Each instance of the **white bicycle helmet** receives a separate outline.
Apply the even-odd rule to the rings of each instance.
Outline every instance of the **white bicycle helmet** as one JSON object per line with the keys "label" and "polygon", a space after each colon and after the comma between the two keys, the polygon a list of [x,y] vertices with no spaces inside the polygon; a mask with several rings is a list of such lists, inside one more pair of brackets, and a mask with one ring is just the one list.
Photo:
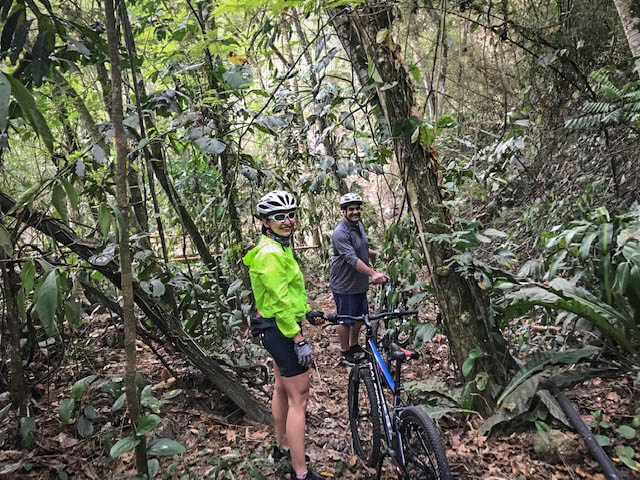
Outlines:
{"label": "white bicycle helmet", "polygon": [[284,212],[297,209],[297,203],[295,197],[286,191],[276,190],[268,193],[259,200],[257,204],[257,211],[259,215],[267,216],[279,212]]}
{"label": "white bicycle helmet", "polygon": [[344,209],[347,205],[352,204],[358,204],[362,205],[363,201],[360,195],[355,193],[347,193],[343,195],[342,195],[339,202],[341,209]]}

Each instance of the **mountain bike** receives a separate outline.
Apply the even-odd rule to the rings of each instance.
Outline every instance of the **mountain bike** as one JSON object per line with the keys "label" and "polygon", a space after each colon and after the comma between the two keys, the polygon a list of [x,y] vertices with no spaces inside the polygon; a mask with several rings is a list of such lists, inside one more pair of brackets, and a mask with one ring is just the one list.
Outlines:
{"label": "mountain bike", "polygon": [[[388,321],[418,314],[415,310],[398,310],[370,315],[354,316],[331,314],[328,321],[336,325],[348,320],[362,321],[366,328],[366,345],[364,358],[353,366],[349,376],[348,391],[348,411],[354,449],[367,466],[376,468],[376,478],[380,479],[384,459],[389,456],[400,480],[448,480],[452,479],[443,444],[436,426],[424,410],[408,404],[402,395],[401,370],[402,363],[418,358],[420,353],[402,348],[395,340],[397,329],[388,330],[378,343],[377,336],[381,320],[386,327]],[[388,363],[395,362],[395,375],[391,375],[380,351],[385,353]],[[385,396],[385,385],[390,392],[391,400],[389,405]]]}

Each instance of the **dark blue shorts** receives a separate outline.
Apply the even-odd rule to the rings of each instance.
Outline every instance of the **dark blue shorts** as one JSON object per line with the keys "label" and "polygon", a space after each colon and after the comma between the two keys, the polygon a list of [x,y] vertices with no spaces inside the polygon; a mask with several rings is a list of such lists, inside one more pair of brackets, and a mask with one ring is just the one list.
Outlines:
{"label": "dark blue shorts", "polygon": [[299,364],[294,349],[294,343],[292,339],[284,336],[274,323],[274,326],[265,330],[262,337],[262,343],[264,347],[274,359],[279,369],[281,377],[292,377],[303,373],[307,371],[309,367],[304,367]]}
{"label": "dark blue shorts", "polygon": [[[355,294],[339,294],[334,292],[333,294],[337,312],[340,315],[344,315],[359,316],[368,313],[368,305],[367,294],[366,292]],[[356,323],[354,320],[344,320],[344,324],[351,325]]]}

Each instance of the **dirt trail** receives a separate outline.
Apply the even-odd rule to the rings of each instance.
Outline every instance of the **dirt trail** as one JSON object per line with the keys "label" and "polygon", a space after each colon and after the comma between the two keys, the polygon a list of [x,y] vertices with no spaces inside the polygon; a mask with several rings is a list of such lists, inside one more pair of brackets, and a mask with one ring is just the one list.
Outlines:
{"label": "dirt trail", "polygon": [[[90,389],[80,406],[93,405],[100,415],[96,421],[94,434],[83,440],[76,431],[77,407],[70,425],[63,425],[58,418],[59,402],[69,397],[70,385],[84,375],[92,373],[99,376],[95,383],[123,375],[124,357],[121,347],[109,347],[111,339],[117,340],[118,334],[106,316],[92,318],[83,334],[85,351],[75,351],[81,359],[56,369],[48,383],[36,386],[40,397],[31,403],[31,414],[38,422],[35,448],[27,452],[13,449],[16,431],[9,428],[0,456],[0,472],[8,465],[20,464],[20,469],[1,478],[62,479],[115,479],[134,474],[132,452],[112,461],[104,452],[112,442],[129,434],[124,409],[112,414],[113,400],[105,393]],[[267,461],[273,437],[272,431],[263,425],[250,423],[194,369],[184,364],[172,353],[161,348],[159,352],[173,367],[169,373],[149,347],[139,342],[138,349],[140,370],[153,385],[156,397],[177,387],[183,389],[183,393],[161,407],[160,416],[165,420],[153,434],[179,441],[187,448],[182,456],[160,458],[161,472],[168,478],[185,479],[236,479],[285,478],[282,471]],[[533,450],[534,433],[530,430],[496,435],[490,438],[479,436],[476,429],[480,419],[446,416],[439,423],[455,479],[511,480],[576,479],[603,480],[598,467],[582,446],[580,458],[573,463],[552,465],[537,457]],[[346,388],[349,368],[339,363],[340,356],[335,327],[318,328],[307,325],[305,335],[313,345],[315,358],[308,414],[308,453],[316,469],[329,478],[356,479],[367,473],[352,449],[347,416]],[[640,402],[630,377],[614,381],[594,380],[566,393],[584,415],[601,408],[602,419],[615,425],[617,419],[630,416]],[[438,336],[425,349],[420,359],[406,367],[402,375],[405,380],[437,378],[453,388],[456,384],[445,337]],[[324,285],[314,285],[321,293],[311,303],[314,308],[330,312],[334,310],[332,298]],[[254,391],[266,404],[269,400],[272,387],[271,383]],[[394,479],[387,464],[383,479]],[[264,364],[270,364],[266,352],[262,351]],[[625,478],[633,478],[627,468]]]}

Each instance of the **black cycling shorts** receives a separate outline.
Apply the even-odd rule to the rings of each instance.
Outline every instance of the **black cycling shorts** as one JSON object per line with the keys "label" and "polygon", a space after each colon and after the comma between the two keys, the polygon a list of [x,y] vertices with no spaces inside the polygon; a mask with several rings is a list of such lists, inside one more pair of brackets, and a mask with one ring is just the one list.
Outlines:
{"label": "black cycling shorts", "polygon": [[292,338],[285,337],[276,325],[264,331],[262,341],[264,347],[274,359],[279,369],[281,377],[293,377],[308,371],[308,367],[301,366],[298,362],[297,356],[294,350],[294,343]]}
{"label": "black cycling shorts", "polygon": [[[334,292],[333,295],[336,306],[337,314],[341,315],[360,316],[368,313],[368,305],[367,294],[366,292],[355,294],[339,294]],[[353,320],[346,319],[342,321],[346,325],[351,325],[357,323]]]}

